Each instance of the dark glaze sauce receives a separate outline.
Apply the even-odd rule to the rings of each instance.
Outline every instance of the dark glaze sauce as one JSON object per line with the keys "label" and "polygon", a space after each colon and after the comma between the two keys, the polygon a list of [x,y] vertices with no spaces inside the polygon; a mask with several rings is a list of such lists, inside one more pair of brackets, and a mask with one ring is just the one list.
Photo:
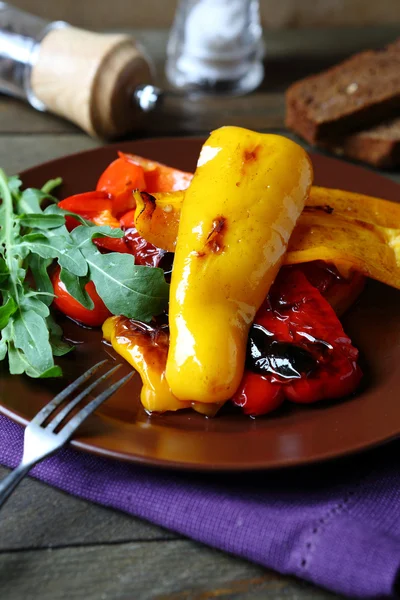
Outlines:
{"label": "dark glaze sauce", "polygon": [[281,342],[274,340],[272,334],[262,326],[253,323],[249,333],[246,357],[246,368],[254,372],[264,375],[272,375],[284,379],[300,379],[303,375],[308,375],[317,367],[318,362],[308,350],[297,345],[287,342]]}

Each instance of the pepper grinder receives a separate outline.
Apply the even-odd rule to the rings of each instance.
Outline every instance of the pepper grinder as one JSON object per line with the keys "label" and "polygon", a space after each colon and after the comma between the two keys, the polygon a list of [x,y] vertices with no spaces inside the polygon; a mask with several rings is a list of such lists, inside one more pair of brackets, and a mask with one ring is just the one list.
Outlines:
{"label": "pepper grinder", "polygon": [[118,138],[139,128],[145,114],[157,105],[162,92],[151,84],[153,77],[153,66],[143,50],[131,36],[123,34],[100,34],[76,28],[63,21],[50,22],[17,9],[4,2],[0,2],[0,91],[26,100],[36,109],[54,113],[73,122],[91,135],[107,138]]}

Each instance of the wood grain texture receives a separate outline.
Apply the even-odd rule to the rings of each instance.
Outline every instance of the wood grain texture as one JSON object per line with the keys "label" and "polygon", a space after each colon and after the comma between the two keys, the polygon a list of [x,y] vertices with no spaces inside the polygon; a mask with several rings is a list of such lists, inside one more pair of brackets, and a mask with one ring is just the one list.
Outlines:
{"label": "wood grain texture", "polygon": [[[265,37],[265,78],[261,87],[250,96],[225,98],[207,97],[196,100],[178,96],[167,96],[164,105],[149,116],[138,134],[152,136],[157,135],[190,134],[209,131],[223,122],[263,130],[273,127],[283,127],[284,109],[284,91],[295,80],[328,67],[351,53],[364,48],[382,46],[395,38],[397,30],[394,25],[377,28],[352,28],[335,31],[291,31],[269,32]],[[49,114],[39,113],[21,102],[2,96],[0,100],[0,133],[14,134],[27,133],[80,133],[77,127],[68,122]],[[143,44],[154,63],[157,72],[156,83],[164,89],[169,89],[164,73],[165,51],[168,36],[166,31],[142,30],[125,30]]]}
{"label": "wood grain texture", "polygon": [[[201,131],[206,132],[225,123],[253,128],[283,127],[284,112],[283,99],[280,93],[265,94],[260,92],[246,98],[240,97],[227,99],[219,98],[201,99],[188,101],[182,98],[166,98],[162,107],[146,117],[143,121],[142,127],[137,131],[137,135],[144,136],[187,134],[195,134]],[[30,107],[12,98],[2,97],[0,101],[0,134],[15,136],[22,133],[75,134],[82,134],[82,131],[77,129],[70,123],[52,115],[37,113]],[[0,138],[0,149],[5,142]]]}
{"label": "wood grain texture", "polygon": [[[25,478],[1,511],[0,536],[0,553],[9,550],[44,549],[54,547],[80,546],[98,544],[115,544],[121,542],[128,542],[150,540],[176,539],[180,536],[149,523],[122,513],[71,496],[41,483],[31,478]],[[0,479],[4,477],[8,470],[0,466]]]}
{"label": "wood grain texture", "polygon": [[[15,5],[49,19],[63,19],[71,21],[76,25],[97,28],[126,26],[126,22],[132,27],[169,27],[172,22],[178,0],[138,0],[128,3],[124,0],[113,0],[112,6],[107,0],[87,0],[83,3],[66,0],[39,0],[14,0]],[[309,25],[326,26],[349,24],[375,24],[400,21],[400,3],[391,0],[336,0],[281,0],[260,0],[261,17],[265,27],[301,27]],[[162,2],[162,10],[159,9]]]}
{"label": "wood grain texture", "polygon": [[216,598],[243,600],[262,600],[270,598],[276,600],[333,600],[336,596],[290,578],[282,578],[260,567],[186,540],[136,543],[36,551],[2,552],[0,562],[0,575],[1,597],[11,600],[117,600],[206,600]]}
{"label": "wood grain texture", "polygon": [[[9,97],[0,95],[0,134],[12,134],[17,135],[22,132],[27,133],[45,133],[57,134],[66,132],[69,133],[80,133],[81,131],[74,125],[58,117],[49,114],[36,111],[29,105]],[[0,145],[2,143],[0,138]]]}

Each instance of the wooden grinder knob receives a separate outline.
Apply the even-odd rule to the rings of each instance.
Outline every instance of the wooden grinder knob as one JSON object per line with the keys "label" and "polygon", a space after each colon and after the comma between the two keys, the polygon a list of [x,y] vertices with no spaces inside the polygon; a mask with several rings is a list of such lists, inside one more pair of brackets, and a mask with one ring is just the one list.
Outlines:
{"label": "wooden grinder knob", "polygon": [[149,62],[130,36],[122,34],[99,34],[72,27],[64,27],[50,30],[41,42],[37,59],[32,69],[31,86],[34,95],[45,105],[48,110],[73,122],[90,134],[105,138],[113,138],[122,136],[134,130],[139,126],[143,113],[133,100],[133,92],[138,85],[150,83],[152,79],[152,70]]}

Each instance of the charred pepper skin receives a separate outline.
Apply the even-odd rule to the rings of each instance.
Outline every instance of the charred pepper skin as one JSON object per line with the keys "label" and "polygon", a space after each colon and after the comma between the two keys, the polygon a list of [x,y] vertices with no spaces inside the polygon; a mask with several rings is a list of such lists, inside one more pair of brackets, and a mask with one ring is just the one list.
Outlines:
{"label": "charred pepper skin", "polygon": [[194,177],[185,194],[179,226],[171,284],[169,317],[170,321],[170,346],[167,360],[166,377],[172,392],[177,399],[204,402],[222,402],[232,397],[239,385],[244,369],[247,339],[249,328],[279,269],[292,231],[302,211],[312,183],[313,172],[309,157],[301,147],[285,137],[268,134],[261,134],[237,127],[224,127],[213,132],[203,147]]}
{"label": "charred pepper skin", "polygon": [[142,381],[141,402],[147,413],[174,411],[189,408],[207,416],[214,416],[218,411],[221,405],[197,403],[187,401],[183,402],[174,397],[165,378],[165,368],[168,346],[168,332],[163,328],[156,325],[149,325],[132,320],[122,316],[112,316],[103,323],[103,335],[105,340],[110,342],[115,351],[125,359],[140,375]]}

